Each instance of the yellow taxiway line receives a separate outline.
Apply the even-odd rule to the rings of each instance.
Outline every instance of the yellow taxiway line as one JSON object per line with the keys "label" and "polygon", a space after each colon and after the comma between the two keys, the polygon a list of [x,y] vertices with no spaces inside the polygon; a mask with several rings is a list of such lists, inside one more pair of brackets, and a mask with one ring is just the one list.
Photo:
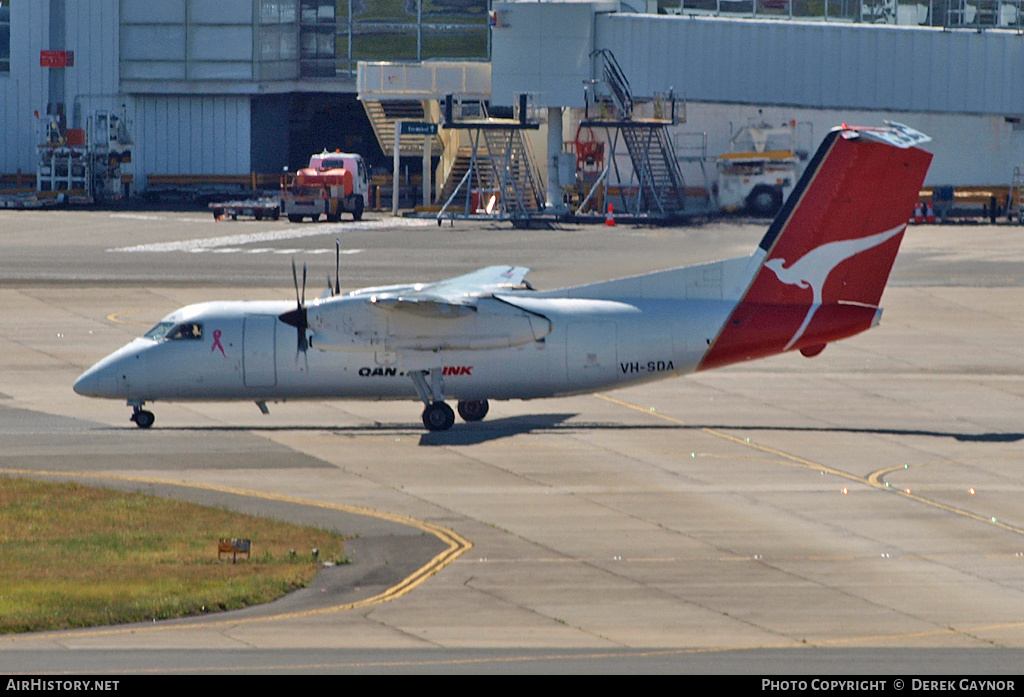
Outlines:
{"label": "yellow taxiway line", "polygon": [[[853,474],[768,446],[756,443],[747,438],[738,437],[710,427],[699,427],[699,430],[709,435],[764,453],[774,456],[792,465],[823,472],[863,485],[893,493],[934,508],[1008,531],[1020,535],[1024,535],[1024,529],[1001,521],[996,518],[982,515],[915,494],[909,490],[890,486],[884,479],[886,475],[896,471],[908,469],[908,465],[903,465],[885,468],[872,473],[865,477]],[[601,394],[595,396],[610,403],[679,425],[694,427],[679,419],[645,407]]]}

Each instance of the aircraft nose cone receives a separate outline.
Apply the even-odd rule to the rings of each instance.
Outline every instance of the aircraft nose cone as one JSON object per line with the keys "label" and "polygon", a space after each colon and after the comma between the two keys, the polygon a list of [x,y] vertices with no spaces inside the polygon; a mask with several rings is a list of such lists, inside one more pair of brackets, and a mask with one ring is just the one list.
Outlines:
{"label": "aircraft nose cone", "polygon": [[85,396],[96,396],[99,380],[97,375],[97,371],[90,369],[77,378],[73,386],[74,391],[78,394]]}
{"label": "aircraft nose cone", "polygon": [[74,391],[80,395],[92,397],[115,397],[116,380],[109,367],[96,365],[85,372],[76,380],[73,386]]}

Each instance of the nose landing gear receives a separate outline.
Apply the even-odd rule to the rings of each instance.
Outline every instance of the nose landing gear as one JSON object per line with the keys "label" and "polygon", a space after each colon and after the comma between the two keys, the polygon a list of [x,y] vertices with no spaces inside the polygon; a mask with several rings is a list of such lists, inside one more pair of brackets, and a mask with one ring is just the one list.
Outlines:
{"label": "nose landing gear", "polygon": [[142,409],[143,403],[129,403],[133,408],[133,413],[129,420],[133,422],[140,428],[147,429],[151,427],[155,420],[155,415],[150,411]]}

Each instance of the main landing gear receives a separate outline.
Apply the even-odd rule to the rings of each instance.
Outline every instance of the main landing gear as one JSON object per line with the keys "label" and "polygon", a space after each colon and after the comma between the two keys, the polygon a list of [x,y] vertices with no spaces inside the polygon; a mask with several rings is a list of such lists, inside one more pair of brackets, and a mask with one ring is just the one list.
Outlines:
{"label": "main landing gear", "polygon": [[454,425],[455,419],[455,414],[451,407],[444,402],[433,402],[425,407],[422,417],[424,425],[429,431],[442,431],[450,429]]}
{"label": "main landing gear", "polygon": [[[426,406],[421,417],[425,427],[431,431],[446,431],[455,424],[455,412],[444,402],[442,368],[423,371],[414,371],[410,373],[418,395]],[[467,422],[481,421],[487,414],[489,407],[488,400],[460,400],[457,407],[459,415]]]}
{"label": "main landing gear", "polygon": [[[444,431],[450,429],[455,423],[455,414],[451,407],[442,401],[429,403],[425,408],[422,417],[425,427],[431,431]],[[467,422],[474,422],[482,420],[488,412],[489,404],[487,400],[473,400],[469,401],[459,401],[457,407],[459,415]]]}
{"label": "main landing gear", "polygon": [[474,422],[482,420],[487,414],[489,407],[488,400],[482,400],[460,401],[457,407],[459,415],[467,422]]}
{"label": "main landing gear", "polygon": [[128,405],[133,407],[133,413],[130,419],[133,422],[140,428],[147,429],[151,427],[155,420],[155,415],[150,411],[142,409],[143,402],[130,403]]}

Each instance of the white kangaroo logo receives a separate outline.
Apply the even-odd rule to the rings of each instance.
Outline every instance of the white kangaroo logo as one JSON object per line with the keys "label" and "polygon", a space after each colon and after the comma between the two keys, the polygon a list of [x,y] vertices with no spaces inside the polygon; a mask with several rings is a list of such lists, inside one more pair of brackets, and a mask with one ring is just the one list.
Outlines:
{"label": "white kangaroo logo", "polygon": [[832,271],[841,263],[857,254],[882,244],[901,232],[907,225],[903,224],[883,232],[862,238],[826,243],[812,250],[786,268],[786,259],[776,258],[765,262],[765,266],[773,271],[781,282],[804,289],[811,287],[813,294],[812,304],[802,324],[783,350],[788,350],[801,338],[822,301],[823,288]]}

